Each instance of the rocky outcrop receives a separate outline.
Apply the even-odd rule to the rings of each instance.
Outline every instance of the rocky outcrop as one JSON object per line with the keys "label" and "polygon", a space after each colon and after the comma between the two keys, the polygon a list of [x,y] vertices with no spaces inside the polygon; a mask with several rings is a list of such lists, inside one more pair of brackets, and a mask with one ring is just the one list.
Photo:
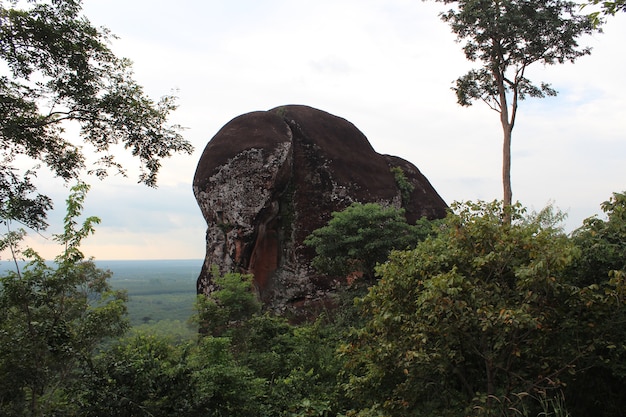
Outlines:
{"label": "rocky outcrop", "polygon": [[[294,308],[303,311],[327,301],[330,292],[344,281],[346,277],[330,277],[317,274],[309,264],[315,253],[302,242],[314,230],[325,225],[334,211],[340,211],[354,202],[373,202],[405,208],[408,222],[414,222],[421,217],[438,218],[445,216],[447,206],[428,181],[413,164],[400,158],[376,153],[364,135],[352,124],[346,120],[307,106],[290,105],[241,115],[230,121],[208,143],[200,159],[193,182],[193,191],[207,224],[205,261],[198,283],[198,292],[208,294],[214,289],[210,272],[211,265],[216,264],[222,272],[230,271],[252,273],[261,299],[272,309],[283,312]],[[391,170],[400,166],[413,188],[408,199],[404,198]]]}

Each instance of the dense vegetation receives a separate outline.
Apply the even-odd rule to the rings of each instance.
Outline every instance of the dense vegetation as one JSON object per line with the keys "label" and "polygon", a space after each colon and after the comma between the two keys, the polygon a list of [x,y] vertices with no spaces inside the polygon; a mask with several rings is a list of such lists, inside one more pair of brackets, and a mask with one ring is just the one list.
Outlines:
{"label": "dense vegetation", "polygon": [[[313,322],[295,325],[264,310],[255,295],[252,275],[214,273],[218,291],[195,302],[194,337],[186,337],[174,331],[128,331],[126,292],[111,285],[110,274],[82,255],[79,244],[92,233],[99,220],[91,216],[79,222],[88,186],[80,181],[70,192],[62,232],[53,237],[63,248],[52,266],[31,249],[19,249],[25,231],[10,227],[16,222],[37,230],[47,227],[46,214],[53,203],[32,184],[33,171],[20,172],[13,162],[22,155],[42,163],[64,180],[80,179],[86,163],[81,149],[63,137],[63,122],[78,122],[83,140],[103,156],[94,174],[104,176],[108,167],[124,170],[107,152],[120,143],[141,161],[141,182],[154,186],[161,159],[192,148],[165,119],[175,107],[172,96],[154,104],[132,79],[128,61],[116,58],[107,47],[109,32],[94,27],[80,14],[81,0],[54,0],[47,2],[0,1],[0,55],[8,75],[0,77],[0,221],[6,230],[0,237],[0,251],[9,250],[17,268],[0,276],[0,416],[23,416],[344,416],[621,416],[626,403],[626,194],[616,193],[602,205],[607,219],[591,218],[569,236],[558,227],[562,215],[551,208],[529,214],[506,193],[504,202],[456,203],[444,221],[405,224],[401,211],[371,204],[353,205],[307,239],[318,255],[314,264],[324,273],[352,277],[336,297],[337,308],[324,312]],[[462,8],[444,15],[460,38],[476,36],[493,46],[493,21],[498,36],[518,27],[501,18],[509,3],[443,1]],[[488,47],[469,43],[465,52],[484,55],[497,86],[483,70],[462,78],[466,99],[476,99],[486,92],[502,113],[506,107],[505,90],[540,95],[522,76],[513,86],[503,75],[503,63],[494,62]],[[544,26],[522,18],[519,25],[540,30],[561,27],[551,8]],[[622,1],[604,3],[608,14],[625,9]],[[540,56],[535,61],[574,59],[569,54],[559,57]],[[519,2],[524,12],[537,13],[532,3]],[[488,23],[489,37],[482,39],[484,27],[471,22]],[[571,35],[589,29],[585,20]],[[552,2],[570,11],[571,3]],[[16,262],[20,257],[29,260],[23,268]],[[527,58],[511,52],[523,65]],[[183,322],[172,318],[171,325],[181,327]]]}
{"label": "dense vegetation", "polygon": [[[124,293],[110,289],[108,274],[83,258],[78,245],[93,229],[93,217],[77,228],[76,223],[86,188],[80,185],[69,198],[65,232],[57,237],[66,247],[53,269],[29,250],[24,253],[33,259],[25,269],[2,276],[0,338],[0,414],[8,416],[76,415],[149,416],[460,416],[621,415],[626,399],[622,387],[626,379],[626,309],[626,194],[616,194],[602,206],[608,218],[590,218],[569,237],[558,228],[562,215],[551,208],[530,215],[519,205],[506,207],[500,202],[455,204],[445,220],[433,222],[421,241],[395,251],[390,245],[387,258],[375,267],[376,280],[357,278],[337,295],[338,308],[324,313],[313,322],[295,325],[265,311],[255,296],[252,276],[230,273],[217,277],[218,291],[196,301],[194,324],[199,331],[192,339],[164,332],[126,332]],[[344,212],[335,213],[327,229],[364,214],[355,205]],[[368,205],[366,212],[378,219],[389,209]],[[320,239],[314,246],[337,245],[335,236],[330,243]],[[359,228],[353,234],[371,236],[369,228]]]}

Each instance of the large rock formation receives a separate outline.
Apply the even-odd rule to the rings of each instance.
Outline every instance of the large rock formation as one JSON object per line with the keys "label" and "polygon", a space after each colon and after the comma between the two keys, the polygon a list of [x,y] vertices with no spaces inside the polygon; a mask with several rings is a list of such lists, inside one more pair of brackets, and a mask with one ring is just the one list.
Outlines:
{"label": "large rock formation", "polygon": [[295,308],[301,311],[327,301],[328,295],[345,278],[320,276],[309,265],[315,253],[302,242],[314,230],[325,225],[334,211],[341,211],[353,202],[372,202],[399,207],[403,205],[403,200],[391,168],[400,167],[414,188],[405,206],[407,221],[414,222],[421,217],[440,218],[444,216],[447,206],[427,180],[413,164],[400,158],[376,153],[364,135],[350,122],[322,111],[306,106],[289,105],[266,111],[253,112],[237,117],[225,125],[205,147],[194,176],[193,191],[207,224],[205,261],[198,283],[198,292],[208,294],[214,289],[210,272],[211,265],[216,264],[221,272],[230,271],[252,273],[261,298],[269,307],[279,312]]}

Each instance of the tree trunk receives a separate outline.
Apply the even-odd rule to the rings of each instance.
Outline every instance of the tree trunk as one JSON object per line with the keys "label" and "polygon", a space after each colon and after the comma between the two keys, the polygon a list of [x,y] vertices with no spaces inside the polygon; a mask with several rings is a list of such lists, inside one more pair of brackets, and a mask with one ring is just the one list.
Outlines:
{"label": "tree trunk", "polygon": [[500,116],[503,133],[503,158],[502,171],[503,193],[503,202],[504,216],[503,221],[510,226],[511,223],[510,208],[512,204],[511,172],[511,139],[516,107],[516,95],[513,99],[513,108],[511,120],[509,120],[508,101],[507,102],[506,90],[504,82],[504,74],[496,71],[496,81],[498,86],[500,109]]}
{"label": "tree trunk", "polygon": [[[511,172],[511,143],[512,131],[510,127],[503,125],[503,160],[502,171],[503,193],[503,204],[506,211],[512,204]],[[510,216],[507,215],[508,219],[508,223],[510,223]]]}

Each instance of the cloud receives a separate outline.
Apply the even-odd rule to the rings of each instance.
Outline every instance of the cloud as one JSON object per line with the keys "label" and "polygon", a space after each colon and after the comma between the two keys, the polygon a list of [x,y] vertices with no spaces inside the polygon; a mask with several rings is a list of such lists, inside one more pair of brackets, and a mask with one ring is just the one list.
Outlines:
{"label": "cloud", "polygon": [[[104,219],[95,237],[89,239],[93,255],[99,258],[203,257],[205,226],[190,189],[195,167],[207,142],[226,122],[243,113],[293,103],[310,105],[347,119],[363,131],[378,152],[400,156],[416,164],[446,201],[501,198],[501,133],[497,114],[480,103],[468,108],[458,106],[450,86],[471,67],[447,25],[438,18],[442,4],[409,0],[304,0],[296,2],[284,0],[250,1],[93,0],[84,4],[86,14],[95,24],[107,26],[121,38],[113,42],[114,51],[133,60],[137,80],[156,98],[178,87],[180,107],[171,120],[186,126],[185,136],[197,147],[193,156],[180,156],[164,161],[159,190],[150,190],[135,184],[135,177],[94,182],[87,208]],[[559,97],[523,101],[513,136],[513,198],[538,209],[550,202],[569,211],[568,229],[579,226],[583,218],[599,212],[599,205],[615,191],[623,191],[626,133],[626,88],[620,78],[626,71],[626,58],[622,52],[626,31],[626,15],[609,19],[603,33],[583,40],[594,48],[591,55],[571,64],[532,68],[530,76],[551,83],[560,93]]]}

